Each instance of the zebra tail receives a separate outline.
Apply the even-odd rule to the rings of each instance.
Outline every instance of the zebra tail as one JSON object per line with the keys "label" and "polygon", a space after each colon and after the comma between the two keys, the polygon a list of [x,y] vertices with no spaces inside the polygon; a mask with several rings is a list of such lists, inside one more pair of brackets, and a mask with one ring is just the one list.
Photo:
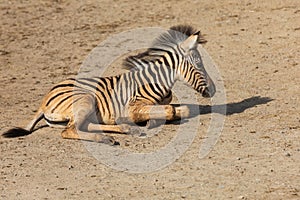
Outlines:
{"label": "zebra tail", "polygon": [[17,127],[10,129],[2,134],[3,137],[7,138],[11,138],[24,136],[28,135],[32,133],[32,131],[27,130],[23,128]]}
{"label": "zebra tail", "polygon": [[40,109],[36,114],[34,118],[29,124],[26,129],[18,127],[12,128],[2,134],[2,137],[7,138],[12,138],[24,136],[31,134],[34,130],[33,129],[36,124],[42,119],[44,118],[44,115],[42,111]]}

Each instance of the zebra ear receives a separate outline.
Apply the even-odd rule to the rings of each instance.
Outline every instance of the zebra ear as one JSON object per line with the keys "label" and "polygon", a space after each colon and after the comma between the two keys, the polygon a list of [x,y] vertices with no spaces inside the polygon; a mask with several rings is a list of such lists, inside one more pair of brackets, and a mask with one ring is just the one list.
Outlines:
{"label": "zebra ear", "polygon": [[198,38],[200,33],[200,31],[199,31],[195,33],[190,36],[184,41],[180,44],[181,48],[186,52],[187,52],[191,49],[195,48],[197,45]]}

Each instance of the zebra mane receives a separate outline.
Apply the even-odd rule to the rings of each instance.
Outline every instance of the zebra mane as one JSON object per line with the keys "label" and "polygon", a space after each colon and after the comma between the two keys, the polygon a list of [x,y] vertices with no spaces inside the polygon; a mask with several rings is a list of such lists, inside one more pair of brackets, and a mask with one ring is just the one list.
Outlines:
{"label": "zebra mane", "polygon": [[188,37],[197,32],[198,31],[191,26],[187,25],[179,25],[177,26],[173,26],[165,33],[164,33],[161,35],[154,41],[152,49],[153,48],[158,48],[162,47],[162,48],[176,45],[182,42],[188,38]]}
{"label": "zebra mane", "polygon": [[[175,46],[187,39],[190,36],[198,31],[191,26],[187,25],[178,25],[176,26],[172,26],[167,32],[162,34],[157,38],[154,41],[152,47],[148,48],[146,51],[133,56],[128,56],[123,63],[123,67],[126,69],[139,69],[143,68],[143,65],[150,61],[156,60],[158,57],[157,53],[158,49],[164,49]],[[205,43],[207,42],[200,33],[198,39],[198,43]]]}

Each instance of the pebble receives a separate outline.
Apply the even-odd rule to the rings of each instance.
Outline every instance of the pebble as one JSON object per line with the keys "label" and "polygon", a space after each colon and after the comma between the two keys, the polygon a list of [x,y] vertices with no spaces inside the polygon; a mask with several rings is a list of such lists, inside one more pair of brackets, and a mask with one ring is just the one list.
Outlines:
{"label": "pebble", "polygon": [[292,155],[290,153],[286,153],[285,156],[290,157]]}
{"label": "pebble", "polygon": [[57,190],[67,190],[67,188],[62,187],[58,187]]}

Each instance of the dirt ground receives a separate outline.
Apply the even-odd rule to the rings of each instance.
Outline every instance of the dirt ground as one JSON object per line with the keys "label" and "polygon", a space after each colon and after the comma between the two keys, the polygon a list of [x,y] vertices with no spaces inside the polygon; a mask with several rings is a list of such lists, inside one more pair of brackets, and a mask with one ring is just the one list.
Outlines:
{"label": "dirt ground", "polygon": [[[199,147],[205,136],[210,121],[211,113],[205,112],[200,116],[202,124],[192,144],[184,154],[169,166],[154,172],[136,174],[115,170],[105,165],[93,157],[87,150],[82,142],[61,139],[60,130],[46,127],[38,130],[29,136],[11,139],[0,138],[0,199],[7,199],[300,199],[300,77],[300,1],[252,1],[248,0],[242,1],[225,0],[221,1],[139,1],[47,1],[10,1],[2,0],[0,4],[0,106],[0,128],[2,132],[14,126],[25,126],[37,110],[42,98],[54,84],[69,77],[74,77],[83,61],[92,49],[112,34],[141,27],[159,27],[166,28],[178,24],[190,24],[200,29],[208,41],[204,47],[217,65],[225,84],[227,101],[227,112],[223,129],[218,141],[209,155],[202,159],[198,159]],[[162,134],[147,139],[124,136],[118,136],[121,144],[118,148],[129,148],[134,151],[150,151],[164,146],[174,135],[174,130],[180,125],[168,124]],[[199,105],[209,106],[210,100],[199,98]]]}

